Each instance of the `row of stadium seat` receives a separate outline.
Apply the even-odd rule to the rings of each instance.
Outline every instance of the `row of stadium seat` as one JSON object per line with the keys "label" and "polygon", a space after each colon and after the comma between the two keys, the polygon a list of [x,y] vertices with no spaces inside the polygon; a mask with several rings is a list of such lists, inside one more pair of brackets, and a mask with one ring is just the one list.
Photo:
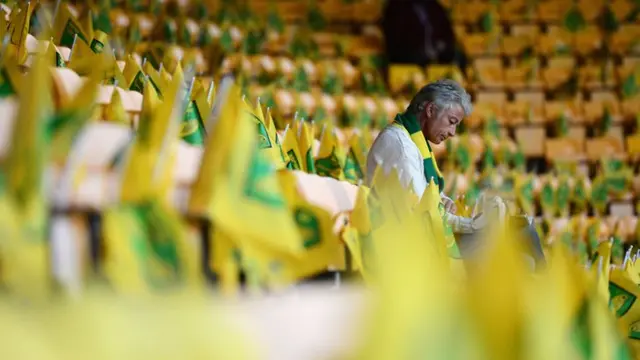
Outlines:
{"label": "row of stadium seat", "polygon": [[618,21],[622,22],[627,20],[636,8],[636,4],[629,0],[615,0],[611,1],[603,0],[588,0],[570,1],[546,0],[533,2],[524,0],[508,0],[496,2],[479,0],[441,0],[440,2],[450,9],[452,18],[457,23],[476,23],[489,12],[493,12],[493,15],[501,21],[508,24],[527,22],[557,23],[566,19],[569,12],[574,9],[579,11],[581,18],[586,22],[597,22],[601,17],[606,8]]}

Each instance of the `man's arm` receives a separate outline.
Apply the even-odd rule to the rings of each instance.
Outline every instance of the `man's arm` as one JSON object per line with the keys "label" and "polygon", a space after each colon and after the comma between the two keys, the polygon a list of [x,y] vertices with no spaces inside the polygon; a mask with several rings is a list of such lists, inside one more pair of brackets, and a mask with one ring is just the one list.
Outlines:
{"label": "man's arm", "polygon": [[454,233],[463,234],[470,234],[475,232],[473,225],[473,219],[455,215],[456,214],[446,213],[444,217],[447,222],[452,229]]}

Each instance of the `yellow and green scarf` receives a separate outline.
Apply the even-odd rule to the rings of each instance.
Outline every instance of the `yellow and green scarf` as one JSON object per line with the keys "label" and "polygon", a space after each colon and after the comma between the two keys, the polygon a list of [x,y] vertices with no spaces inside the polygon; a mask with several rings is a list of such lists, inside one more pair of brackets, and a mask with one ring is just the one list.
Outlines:
{"label": "yellow and green scarf", "polygon": [[396,116],[392,125],[399,127],[407,131],[410,137],[419,150],[419,151],[423,158],[424,168],[424,176],[428,184],[433,179],[435,184],[438,185],[440,193],[444,190],[444,180],[438,166],[434,155],[430,146],[426,140],[422,132],[417,118],[411,114],[406,113],[396,115]]}
{"label": "yellow and green scarf", "polygon": [[[445,186],[444,179],[439,169],[434,155],[431,148],[423,134],[416,116],[405,112],[402,114],[397,114],[392,125],[401,128],[407,132],[414,143],[417,147],[423,159],[424,169],[424,175],[428,185],[432,178],[434,182],[439,188],[439,192],[443,191]],[[449,255],[455,258],[460,258],[459,250],[455,241],[455,237],[451,228],[445,218],[446,212],[442,203],[440,203],[439,210],[443,223]]]}

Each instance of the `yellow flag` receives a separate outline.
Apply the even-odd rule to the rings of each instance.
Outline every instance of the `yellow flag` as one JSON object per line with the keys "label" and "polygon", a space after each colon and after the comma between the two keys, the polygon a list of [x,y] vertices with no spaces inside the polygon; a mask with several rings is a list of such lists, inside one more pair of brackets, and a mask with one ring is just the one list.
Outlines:
{"label": "yellow flag", "polygon": [[[102,79],[100,71],[96,70],[90,77],[86,79],[74,98],[62,104],[54,121],[51,122],[48,130],[52,137],[51,155],[54,162],[61,165],[65,162],[74,140],[76,136],[81,130],[83,126],[93,119],[93,111],[98,91],[98,86]],[[98,70],[101,67],[97,66]]]}
{"label": "yellow flag", "polygon": [[171,167],[171,159],[175,151],[175,142],[179,133],[179,122],[185,107],[185,92],[183,79],[176,78],[167,92],[167,96],[154,113],[153,118],[141,117],[138,129],[138,134],[129,152],[124,171],[121,189],[122,200],[128,202],[138,202],[151,196],[162,188],[168,172]]}
{"label": "yellow flag", "polygon": [[[480,336],[487,349],[486,357],[493,359],[511,359],[516,358],[522,349],[514,344],[519,344],[518,337],[520,325],[524,319],[520,317],[525,308],[525,284],[530,281],[523,252],[519,245],[523,241],[509,228],[505,228],[503,224],[494,224],[483,240],[487,243],[488,253],[484,259],[469,273],[471,287],[469,295],[472,305],[472,318],[482,330]],[[486,286],[492,286],[492,291],[486,292]]]}
{"label": "yellow flag", "polygon": [[151,61],[146,61],[143,66],[143,72],[147,75],[157,94],[160,95],[165,86],[165,83],[161,77],[160,72],[155,69],[151,63]]}
{"label": "yellow flag", "polygon": [[[429,227],[415,213],[411,212],[409,204],[402,204],[402,195],[396,192],[404,190],[396,179],[397,175],[392,173],[377,175],[391,178],[376,180],[382,183],[386,182],[394,185],[379,188],[375,186],[375,197],[379,204],[378,208],[370,207],[373,241],[370,253],[373,267],[369,278],[378,300],[378,306],[374,307],[374,313],[367,317],[366,334],[369,346],[359,358],[375,359],[422,358],[432,357],[446,358],[443,352],[444,339],[453,318],[447,307],[453,303],[446,279],[437,260],[438,254],[432,243],[424,240],[431,236]],[[392,204],[402,206],[397,209],[389,209]],[[401,242],[393,241],[402,238]]]}
{"label": "yellow flag", "polygon": [[343,180],[344,178],[343,168],[344,164],[344,154],[339,143],[335,129],[330,123],[325,123],[322,133],[321,132],[320,147],[318,153],[315,159],[315,165],[317,174],[321,176],[331,177],[338,180]]}
{"label": "yellow flag", "polygon": [[76,37],[76,42],[81,41],[88,45],[88,43],[92,37],[92,27],[88,29],[81,25],[80,21],[73,16],[68,3],[62,2],[59,7],[58,12],[54,21],[53,30],[53,34],[55,43],[61,46],[70,48],[74,47],[74,37]]}
{"label": "yellow flag", "polygon": [[[214,199],[209,205],[209,210],[214,220],[234,241],[255,242],[261,246],[292,255],[300,254],[303,244],[279,185],[274,168],[269,159],[258,149],[256,133],[250,119],[251,115],[235,91],[229,94],[228,99],[224,106],[223,112],[213,132],[215,134],[206,147],[220,147],[218,156],[223,156],[220,167],[215,168],[214,183],[216,187]],[[218,144],[214,141],[220,137],[227,137],[226,141]],[[251,226],[246,226],[250,218]]]}
{"label": "yellow flag", "polygon": [[298,141],[294,129],[288,126],[285,130],[283,138],[284,138],[282,145],[283,151],[288,159],[287,168],[294,170],[303,170],[302,166],[303,159],[298,145]]}
{"label": "yellow flag", "polygon": [[105,106],[104,111],[103,119],[110,122],[125,124],[130,127],[131,122],[130,115],[126,111],[124,107],[123,102],[122,96],[120,92],[117,87],[114,87],[111,102]]}
{"label": "yellow flag", "polygon": [[271,260],[273,266],[283,273],[276,275],[279,279],[288,283],[308,277],[328,270],[330,265],[334,265],[336,261],[341,262],[343,255],[343,248],[339,236],[334,230],[334,220],[330,213],[325,210],[306,201],[297,190],[295,175],[289,171],[283,171],[278,174],[280,183],[284,189],[288,189],[287,201],[297,228],[299,230],[304,251],[299,256],[275,256]]}
{"label": "yellow flag", "polygon": [[372,245],[372,230],[368,204],[369,189],[362,185],[359,186],[354,207],[350,215],[350,227],[355,230],[355,234],[351,234],[347,232],[345,237],[348,238],[345,242],[358,269],[366,280],[369,275],[368,252]]}
{"label": "yellow flag", "polygon": [[604,241],[599,244],[591,260],[591,270],[596,286],[598,294],[606,304],[609,302],[609,294],[608,285],[610,273],[612,243],[608,241]]}
{"label": "yellow flag", "polygon": [[268,108],[265,118],[265,125],[271,141],[275,145],[272,150],[271,153],[276,169],[282,169],[286,168],[289,161],[288,157],[284,151],[282,142],[277,132],[275,123],[270,110]]}
{"label": "yellow flag", "polygon": [[127,83],[121,85],[125,88],[142,93],[146,79],[145,74],[140,66],[131,55],[127,55],[125,62],[125,66],[123,71],[123,75]]}
{"label": "yellow flag", "polygon": [[36,4],[35,2],[24,2],[19,7],[20,11],[12,12],[9,27],[9,32],[11,35],[11,44],[15,45],[18,49],[18,60],[21,65],[27,60],[28,53],[26,47],[26,42],[30,24],[31,17]]}
{"label": "yellow flag", "polygon": [[[12,141],[2,170],[6,172],[5,185],[1,192],[0,205],[5,210],[3,218],[9,221],[0,227],[7,229],[8,233],[0,242],[1,272],[1,279],[12,293],[31,298],[38,298],[47,294],[50,289],[48,244],[46,242],[46,222],[48,210],[43,184],[49,144],[45,134],[46,127],[53,117],[53,102],[51,96],[51,77],[47,59],[42,56],[37,56],[33,65],[25,80],[25,88],[31,89],[30,96],[21,96],[19,110],[13,129]],[[13,234],[10,229],[16,230]]]}
{"label": "yellow flag", "polygon": [[308,173],[316,174],[315,165],[313,154],[313,138],[309,126],[306,122],[302,121],[299,124],[297,137],[300,155],[304,156],[300,159],[301,161],[301,169]]}
{"label": "yellow flag", "polygon": [[640,289],[636,283],[632,281],[625,270],[620,268],[615,268],[611,270],[609,283],[610,301],[610,307],[615,314],[623,329],[628,329],[634,324],[640,323],[640,304],[638,299],[640,295]]}

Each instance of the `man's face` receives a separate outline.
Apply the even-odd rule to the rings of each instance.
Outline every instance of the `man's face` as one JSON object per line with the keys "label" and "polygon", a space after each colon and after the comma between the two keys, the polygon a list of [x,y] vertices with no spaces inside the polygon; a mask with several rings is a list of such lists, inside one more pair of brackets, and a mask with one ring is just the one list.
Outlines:
{"label": "man's face", "polygon": [[450,108],[439,111],[438,110],[433,103],[428,103],[423,113],[422,132],[427,140],[434,144],[439,144],[450,137],[455,136],[457,126],[463,120],[464,114],[464,110],[460,105],[456,105]]}

